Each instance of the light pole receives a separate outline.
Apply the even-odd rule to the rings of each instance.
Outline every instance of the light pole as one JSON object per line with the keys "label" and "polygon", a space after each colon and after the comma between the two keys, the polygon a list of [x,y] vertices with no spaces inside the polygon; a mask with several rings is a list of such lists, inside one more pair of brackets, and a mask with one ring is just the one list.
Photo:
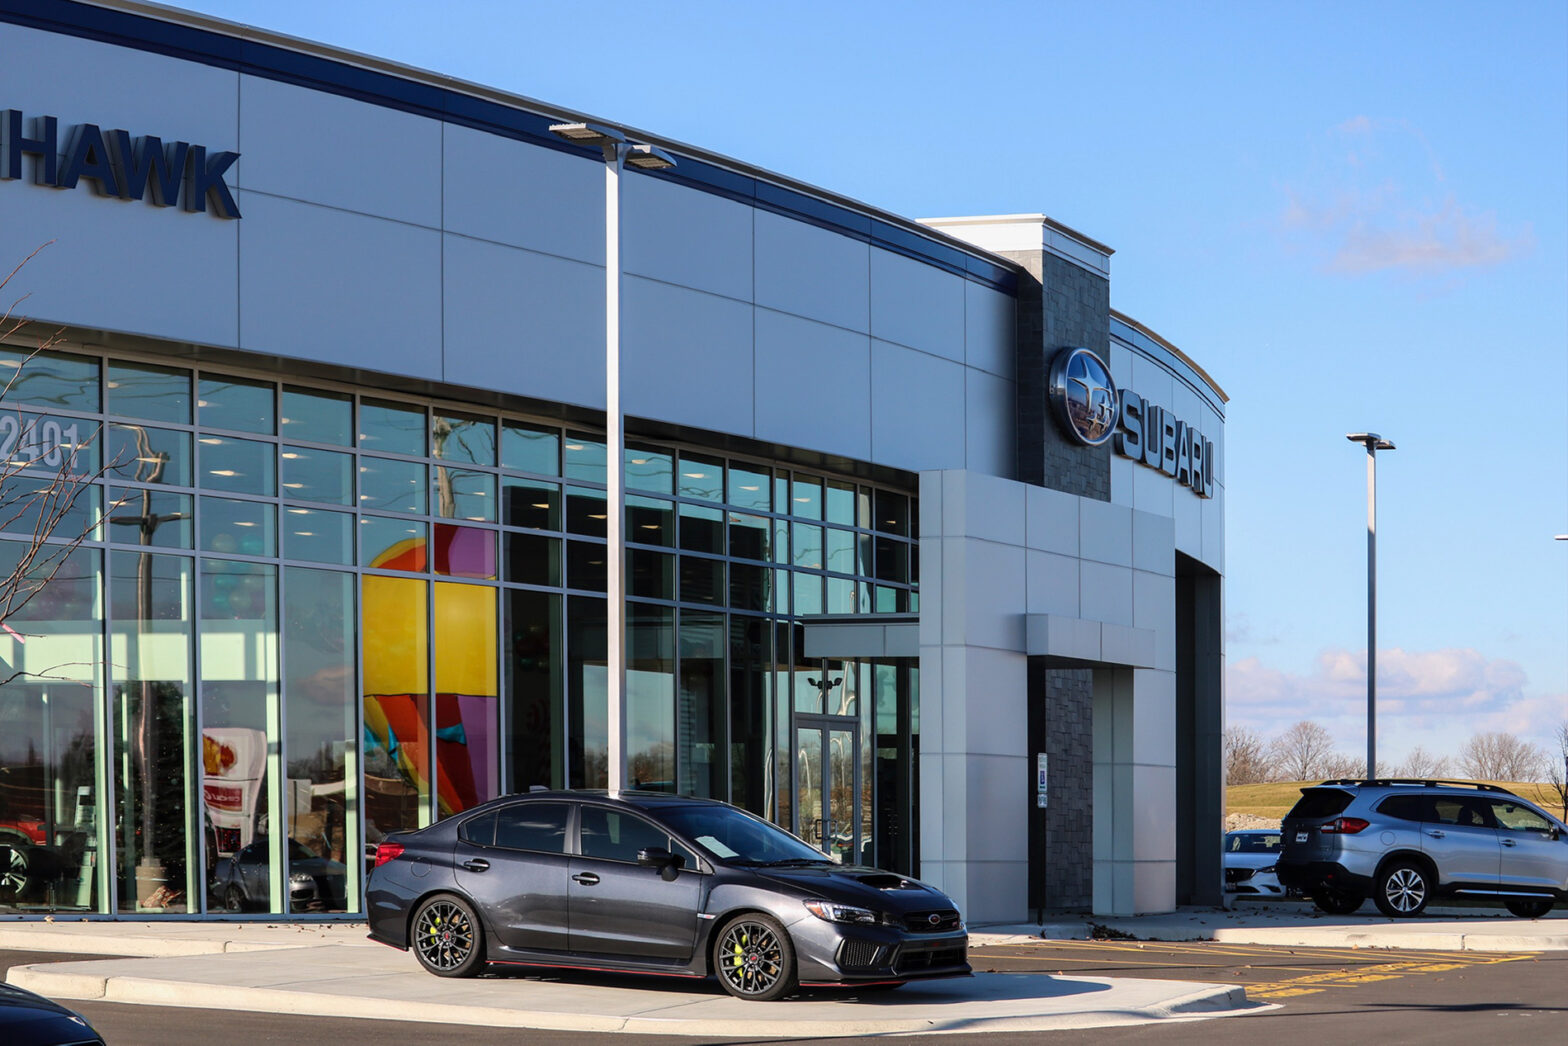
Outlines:
{"label": "light pole", "polygon": [[550,131],[570,144],[601,148],[605,167],[606,294],[605,299],[606,333],[605,351],[607,490],[607,727],[608,789],[616,792],[624,787],[626,760],[626,720],[624,702],[626,684],[625,545],[624,520],[624,417],[621,404],[620,331],[620,178],[623,165],[651,171],[675,167],[674,158],[652,146],[630,143],[615,129],[587,123],[552,124]]}
{"label": "light pole", "polygon": [[1376,482],[1376,451],[1397,449],[1392,442],[1375,433],[1347,433],[1347,440],[1365,445],[1367,453],[1367,615],[1367,779],[1376,779]]}

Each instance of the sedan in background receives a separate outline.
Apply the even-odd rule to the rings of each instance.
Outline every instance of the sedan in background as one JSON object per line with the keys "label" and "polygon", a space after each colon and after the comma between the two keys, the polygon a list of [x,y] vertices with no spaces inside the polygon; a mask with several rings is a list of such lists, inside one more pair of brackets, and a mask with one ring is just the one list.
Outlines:
{"label": "sedan in background", "polygon": [[801,986],[838,985],[891,988],[912,979],[969,975],[966,928],[952,900],[923,882],[873,868],[844,866],[790,833],[725,802],[649,792],[537,792],[495,800],[418,831],[390,834],[381,844],[366,890],[371,939],[414,952],[424,969],[438,976],[473,976],[489,963],[701,978],[712,974],[730,995],[751,1000],[778,1000]]}
{"label": "sedan in background", "polygon": [[1289,890],[1281,884],[1276,874],[1276,865],[1283,848],[1282,835],[1279,830],[1257,830],[1250,829],[1226,832],[1223,862],[1226,892],[1231,894],[1278,898],[1301,896],[1298,891]]}

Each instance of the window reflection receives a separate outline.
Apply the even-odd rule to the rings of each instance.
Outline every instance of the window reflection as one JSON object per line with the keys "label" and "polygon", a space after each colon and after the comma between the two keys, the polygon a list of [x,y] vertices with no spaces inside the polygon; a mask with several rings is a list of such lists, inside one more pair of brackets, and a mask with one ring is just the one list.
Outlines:
{"label": "window reflection", "polygon": [[279,721],[277,648],[276,566],[204,559],[201,578],[202,754],[202,798],[208,841],[206,885],[208,910],[276,912],[305,910],[304,899],[286,896],[281,840],[268,841],[268,827],[272,822],[267,752],[280,741],[275,732]]}
{"label": "window reflection", "polygon": [[[98,911],[102,903],[100,872],[104,833],[94,756],[97,745],[94,706],[100,690],[99,671],[104,662],[98,589],[100,552],[80,547],[34,567],[22,582],[18,595],[26,598],[6,619],[8,628],[0,633],[0,657],[14,677],[0,685],[0,887],[0,913],[13,914],[52,910]],[[28,545],[0,541],[0,569],[14,577]],[[49,638],[46,647],[25,640],[40,636]]]}
{"label": "window reflection", "polygon": [[676,792],[675,768],[674,705],[674,612],[671,608],[632,604],[627,607],[626,740],[628,786],[634,789]]}
{"label": "window reflection", "polygon": [[343,505],[353,505],[353,457],[349,454],[285,445],[282,449],[282,487],[286,498]]}
{"label": "window reflection", "polygon": [[280,432],[284,439],[344,446],[353,445],[352,398],[345,394],[299,388],[285,387],[283,391]]}
{"label": "window reflection", "polygon": [[139,419],[186,424],[191,423],[191,374],[188,370],[152,365],[110,361],[107,384],[108,396],[107,409],[110,413]]}
{"label": "window reflection", "polygon": [[495,423],[492,418],[458,414],[437,412],[431,426],[431,456],[447,460],[482,465],[496,464]]}
{"label": "window reflection", "polygon": [[549,530],[560,530],[560,490],[559,485],[509,477],[502,477],[503,522],[507,525]]}
{"label": "window reflection", "polygon": [[504,642],[511,778],[513,790],[524,791],[536,786],[561,788],[564,784],[562,683],[560,657],[562,635],[560,595],[522,590],[505,591],[506,619]]}
{"label": "window reflection", "polygon": [[109,426],[107,469],[117,478],[141,483],[190,486],[192,471],[191,438],[190,433],[117,423]]}
{"label": "window reflection", "polygon": [[603,485],[607,482],[606,461],[606,446],[602,439],[575,433],[568,433],[563,444],[564,473],[566,478]]}
{"label": "window reflection", "polygon": [[201,534],[200,545],[203,551],[252,556],[276,556],[276,534],[275,507],[266,503],[205,496],[200,499],[201,519]]}
{"label": "window reflection", "polygon": [[193,761],[186,747],[187,725],[195,720],[192,704],[192,566],[189,558],[126,551],[111,553],[110,599],[113,628],[110,661],[114,671],[111,703],[115,734],[115,814],[120,824],[115,840],[117,870],[116,910],[125,913],[193,911],[198,871],[190,862],[194,826],[190,820],[191,800],[187,770]]}
{"label": "window reflection", "polygon": [[276,445],[259,441],[204,435],[198,441],[200,460],[199,485],[206,489],[271,496],[276,494],[275,467]]}
{"label": "window reflection", "polygon": [[494,579],[497,573],[496,554],[496,536],[495,531],[437,523],[434,527],[434,569],[437,574],[478,579]]}
{"label": "window reflection", "polygon": [[271,435],[276,430],[275,392],[273,384],[238,378],[208,375],[200,380],[198,388],[198,419],[201,426]]}
{"label": "window reflection", "polygon": [[165,548],[190,548],[192,541],[192,497],[187,495],[141,488],[110,488],[105,519],[108,525],[108,540],[120,543],[132,543]]}
{"label": "window reflection", "polygon": [[422,514],[426,513],[426,466],[422,463],[362,456],[359,460],[359,508],[369,510]]}
{"label": "window reflection", "polygon": [[404,404],[364,400],[360,408],[359,443],[362,449],[421,457],[425,452],[426,414],[424,409]]}
{"label": "window reflection", "polygon": [[[356,622],[353,576],[347,573],[290,566],[284,570],[284,648],[286,652],[286,742],[284,747],[289,783],[288,835],[315,855],[307,866],[290,859],[290,874],[304,872],[314,878],[322,911],[360,911],[358,892],[364,842],[377,843],[382,833],[368,824],[364,833],[360,830],[355,693],[355,649]],[[341,896],[333,897],[332,878],[336,873],[341,866],[344,886]]]}
{"label": "window reflection", "polygon": [[434,640],[436,693],[435,741],[439,816],[445,816],[470,808],[499,794],[499,782],[496,589],[438,581],[434,586]]}
{"label": "window reflection", "polygon": [[23,403],[92,412],[100,409],[99,362],[95,359],[65,353],[43,352],[33,353],[0,345],[0,388],[8,386],[4,399],[10,403]]}
{"label": "window reflection", "polygon": [[725,690],[724,668],[726,639],[725,618],[722,614],[682,611],[680,618],[680,681],[676,714],[680,775],[678,791],[682,794],[725,799],[724,734]]}
{"label": "window reflection", "polygon": [[362,618],[361,637],[364,671],[364,727],[367,835],[372,826],[381,833],[415,829],[430,824],[430,735],[427,727],[429,710],[426,581],[368,575],[362,577]]}
{"label": "window reflection", "polygon": [[283,546],[285,558],[332,564],[352,564],[354,560],[353,514],[288,506],[283,513]]}
{"label": "window reflection", "polygon": [[677,493],[683,496],[718,502],[724,501],[724,462],[720,459],[682,452],[677,479]]}
{"label": "window reflection", "polygon": [[518,471],[553,476],[560,474],[560,436],[558,430],[538,428],[518,423],[509,422],[504,424],[501,457],[503,467]]}
{"label": "window reflection", "polygon": [[427,568],[428,557],[426,534],[427,523],[420,521],[383,517],[365,516],[360,519],[360,565],[372,568],[413,572],[424,572]]}
{"label": "window reflection", "polygon": [[448,518],[455,518],[479,521],[494,521],[496,512],[496,478],[493,474],[436,466],[433,471],[435,492],[433,514]]}
{"label": "window reflection", "polygon": [[671,454],[640,445],[629,445],[625,451],[625,484],[628,489],[637,489],[668,495],[672,490],[674,466]]}

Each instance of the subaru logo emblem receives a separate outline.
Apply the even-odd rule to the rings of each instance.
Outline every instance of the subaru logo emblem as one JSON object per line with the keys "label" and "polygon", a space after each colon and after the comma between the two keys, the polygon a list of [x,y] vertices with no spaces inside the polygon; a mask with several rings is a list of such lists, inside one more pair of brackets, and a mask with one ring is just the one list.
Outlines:
{"label": "subaru logo emblem", "polygon": [[1048,377],[1048,397],[1061,425],[1080,442],[1089,446],[1100,446],[1111,438],[1118,421],[1118,394],[1106,365],[1096,354],[1085,348],[1071,348],[1060,351],[1052,361]]}
{"label": "subaru logo emblem", "polygon": [[938,926],[941,921],[940,915],[934,913],[928,916],[928,923],[933,926]]}

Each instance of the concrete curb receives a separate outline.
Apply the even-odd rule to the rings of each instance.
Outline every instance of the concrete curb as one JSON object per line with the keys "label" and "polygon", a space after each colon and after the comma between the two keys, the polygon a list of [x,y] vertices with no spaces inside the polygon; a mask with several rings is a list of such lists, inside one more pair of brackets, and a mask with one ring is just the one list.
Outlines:
{"label": "concrete curb", "polygon": [[[0,950],[45,951],[147,958],[158,958],[281,950],[326,945],[380,947],[366,938],[363,924],[337,924],[328,933],[313,929],[301,931],[268,925],[255,927],[253,937],[245,938],[246,926],[224,926],[222,932],[214,933],[210,924],[187,924],[165,928],[140,924],[130,925],[106,922],[63,923],[18,922],[0,924]],[[196,932],[179,934],[186,926],[196,928]]]}
{"label": "concrete curb", "polygon": [[[93,963],[76,963],[72,972],[61,972],[47,964],[12,968],[7,981],[53,998],[243,1011],[559,1031],[765,1038],[825,1038],[933,1033],[1030,1032],[1185,1021],[1260,1011],[1274,1007],[1249,1002],[1242,986],[1074,977],[1081,990],[1068,996],[1040,995],[1037,1012],[1019,1012],[1030,1004],[1016,993],[1016,975],[979,975],[965,984],[974,986],[968,997],[937,1002],[914,997],[907,1006],[881,997],[873,1005],[817,1000],[741,1004],[752,1017],[701,1010],[733,1009],[734,1001],[725,996],[672,993],[642,1004],[640,1012],[617,1014],[593,1013],[589,1005],[573,1011],[514,1008],[466,1001],[454,1003],[420,999],[395,999],[262,985],[239,986],[123,974],[95,975],[78,969]],[[991,1001],[985,989],[995,986],[998,1001]]]}
{"label": "concrete curb", "polygon": [[1309,930],[1251,928],[1247,929],[1216,929],[1212,939],[1225,943],[1329,948],[1336,947],[1395,949],[1431,951],[1511,952],[1530,952],[1568,949],[1568,933],[1537,936],[1414,931],[1352,932],[1341,930]]}

